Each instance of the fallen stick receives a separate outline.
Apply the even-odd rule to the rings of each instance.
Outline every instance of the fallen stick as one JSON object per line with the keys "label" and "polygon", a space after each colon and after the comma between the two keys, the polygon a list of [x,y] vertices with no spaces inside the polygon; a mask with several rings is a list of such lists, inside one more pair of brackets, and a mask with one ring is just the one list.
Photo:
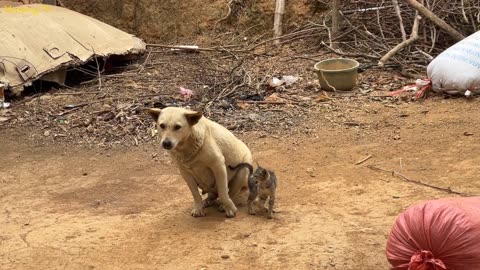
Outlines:
{"label": "fallen stick", "polygon": [[219,23],[224,21],[228,19],[230,17],[232,10],[231,6],[233,1],[234,0],[230,0],[227,4],[228,11],[226,15],[220,19],[221,20],[216,21],[215,25],[219,24]]}
{"label": "fallen stick", "polygon": [[448,24],[442,19],[437,16],[423,5],[416,0],[405,0],[405,1],[423,15],[430,20],[436,25],[446,32],[452,37],[458,41],[459,41],[465,38],[462,34]]}
{"label": "fallen stick", "polygon": [[465,197],[469,197],[476,196],[471,194],[459,192],[452,190],[450,187],[446,188],[436,186],[416,180],[410,178],[396,171],[392,170],[388,170],[371,165],[365,166],[371,170],[388,173],[404,181],[431,188],[445,192],[452,194],[454,194]]}
{"label": "fallen stick", "polygon": [[392,0],[396,14],[399,20],[400,31],[401,31],[402,36],[402,40],[405,41],[407,40],[406,36],[407,36],[406,34],[404,25],[400,7],[398,3],[398,0]]}
{"label": "fallen stick", "polygon": [[67,92],[53,93],[52,95],[56,96],[59,95],[70,95],[74,96],[78,95],[95,94],[101,93],[101,91],[92,91],[88,92]]}
{"label": "fallen stick", "polygon": [[92,46],[92,50],[94,54],[96,65],[97,67],[98,79],[99,83],[98,88],[100,91],[102,87],[102,80],[100,68],[96,53],[95,52],[94,48]]}
{"label": "fallen stick", "polygon": [[235,101],[239,103],[252,104],[276,104],[280,105],[291,104],[298,104],[298,102],[292,102],[294,101],[289,102],[283,101],[267,101],[265,100],[261,101],[243,100],[237,100]]}
{"label": "fallen stick", "polygon": [[419,36],[418,33],[420,22],[420,17],[418,13],[420,12],[416,11],[415,16],[414,22],[412,28],[412,32],[409,38],[409,39],[403,41],[393,48],[380,59],[378,63],[378,66],[383,67],[386,62],[397,53],[404,48],[409,46],[418,40]]}
{"label": "fallen stick", "polygon": [[[227,46],[223,47],[221,47],[201,48],[197,46],[188,46],[176,45],[178,46],[172,45],[152,44],[148,44],[145,46],[149,47],[158,48],[166,48],[182,50],[189,51],[220,51],[239,52],[247,52],[251,50],[229,50],[228,51]],[[151,51],[151,53],[158,53],[158,51]]]}
{"label": "fallen stick", "polygon": [[361,57],[373,59],[379,59],[379,57],[373,55],[360,53],[345,53],[333,48],[329,46],[324,42],[322,40],[321,45],[322,45],[329,50],[334,53],[342,56],[353,57]]}
{"label": "fallen stick", "polygon": [[139,69],[137,73],[138,74],[139,74],[144,70],[146,65],[149,61],[152,53],[152,49],[150,49],[148,50],[148,54],[145,59],[145,60]]}
{"label": "fallen stick", "polygon": [[356,165],[359,165],[365,162],[374,156],[371,154],[366,157],[356,162]]}

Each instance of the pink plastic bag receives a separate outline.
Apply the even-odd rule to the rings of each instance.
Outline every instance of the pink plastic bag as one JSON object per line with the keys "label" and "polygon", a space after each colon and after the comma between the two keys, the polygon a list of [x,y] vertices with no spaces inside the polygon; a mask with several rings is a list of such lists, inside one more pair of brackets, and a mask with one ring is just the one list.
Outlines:
{"label": "pink plastic bag", "polygon": [[412,206],[398,216],[388,238],[386,250],[387,258],[395,270],[480,270],[480,196],[470,198],[452,198],[429,201]]}

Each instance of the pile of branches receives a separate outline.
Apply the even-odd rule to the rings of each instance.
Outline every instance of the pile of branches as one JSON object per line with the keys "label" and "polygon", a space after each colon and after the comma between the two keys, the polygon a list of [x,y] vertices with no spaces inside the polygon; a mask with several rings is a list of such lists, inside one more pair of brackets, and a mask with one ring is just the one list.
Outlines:
{"label": "pile of branches", "polygon": [[[418,67],[423,69],[433,58],[457,41],[452,35],[443,30],[430,20],[420,13],[405,0],[346,0],[342,2],[341,15],[343,20],[342,29],[336,34],[330,37],[330,41],[339,43],[340,51],[361,54],[366,58],[379,60],[397,46],[415,35],[418,35],[413,41],[386,60],[400,64],[404,67]],[[480,0],[417,0],[430,11],[464,36],[467,36],[477,31],[480,25]],[[422,19],[416,20],[416,14],[420,15]]]}

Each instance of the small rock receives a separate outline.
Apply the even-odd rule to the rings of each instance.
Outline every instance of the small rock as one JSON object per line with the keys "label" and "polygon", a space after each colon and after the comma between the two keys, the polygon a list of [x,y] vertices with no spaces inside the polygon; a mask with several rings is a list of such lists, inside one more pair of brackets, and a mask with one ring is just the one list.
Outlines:
{"label": "small rock", "polygon": [[395,196],[397,195],[393,196],[394,199],[400,199],[400,196]]}
{"label": "small rock", "polygon": [[464,136],[473,136],[474,134],[470,132],[464,132]]}
{"label": "small rock", "polygon": [[313,99],[310,97],[302,97],[301,100],[304,101],[310,101]]}
{"label": "small rock", "polygon": [[260,118],[260,115],[253,113],[252,113],[248,115],[248,118],[252,121],[254,121]]}
{"label": "small rock", "polygon": [[221,258],[224,259],[228,259],[231,257],[228,255],[222,255]]}
{"label": "small rock", "polygon": [[241,236],[243,236],[243,238],[248,238],[252,236],[252,234],[250,233],[245,233]]}
{"label": "small rock", "polygon": [[38,98],[41,100],[48,100],[52,99],[52,96],[47,94],[48,95],[44,95]]}
{"label": "small rock", "polygon": [[48,130],[47,129],[44,133],[45,138],[46,137],[50,136],[50,131]]}
{"label": "small rock", "polygon": [[87,176],[88,174],[89,173],[86,172],[82,173],[82,176]]}
{"label": "small rock", "polygon": [[315,177],[315,172],[314,168],[307,168],[307,170],[306,170],[308,174],[312,177]]}

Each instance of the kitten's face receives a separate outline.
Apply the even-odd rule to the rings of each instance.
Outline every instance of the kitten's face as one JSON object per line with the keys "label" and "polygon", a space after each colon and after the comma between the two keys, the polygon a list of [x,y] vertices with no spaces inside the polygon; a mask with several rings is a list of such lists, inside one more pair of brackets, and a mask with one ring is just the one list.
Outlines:
{"label": "kitten's face", "polygon": [[263,183],[267,180],[268,180],[269,175],[267,170],[259,166],[255,171],[252,177],[253,177],[254,181],[255,179],[256,184]]}

